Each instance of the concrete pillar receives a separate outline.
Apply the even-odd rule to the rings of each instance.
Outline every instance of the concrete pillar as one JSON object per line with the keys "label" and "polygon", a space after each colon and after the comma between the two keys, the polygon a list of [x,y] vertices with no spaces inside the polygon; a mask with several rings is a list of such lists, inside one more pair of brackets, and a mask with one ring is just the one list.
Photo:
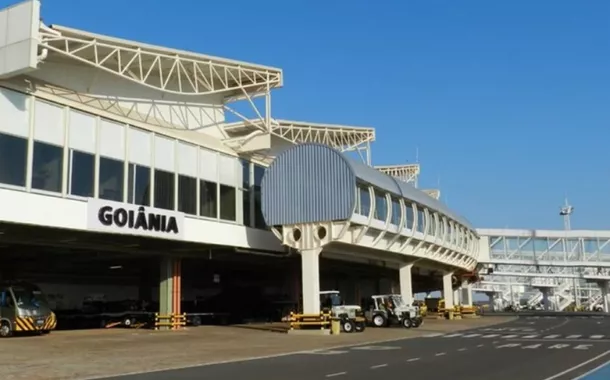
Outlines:
{"label": "concrete pillar", "polygon": [[319,256],[321,248],[305,250],[300,251],[301,256],[302,274],[303,314],[316,314],[320,313],[320,294]]}
{"label": "concrete pillar", "polygon": [[461,301],[462,305],[467,306],[472,306],[473,304],[473,298],[472,285],[467,283],[468,282],[464,282],[462,285],[461,292]]}
{"label": "concrete pillar", "polygon": [[[181,260],[177,258],[164,257],[161,261],[160,269],[159,298],[159,314],[163,315],[178,314],[181,312]],[[162,329],[170,329],[166,325],[159,328]]]}
{"label": "concrete pillar", "polygon": [[412,274],[411,271],[414,264],[402,264],[399,269],[400,293],[402,297],[406,304],[411,305],[413,302]]}
{"label": "concrete pillar", "polygon": [[460,305],[461,303],[461,297],[460,299],[461,293],[461,287],[459,288],[454,290],[453,293],[453,299],[454,305]]}
{"label": "concrete pillar", "polygon": [[442,279],[443,281],[443,295],[445,302],[445,307],[446,309],[450,309],[454,307],[453,293],[452,282],[452,278],[453,272],[449,272],[444,274]]}
{"label": "concrete pillar", "polygon": [[540,290],[542,293],[542,301],[543,309],[546,310],[551,310],[551,306],[549,296],[549,289],[547,288],[541,288]]}

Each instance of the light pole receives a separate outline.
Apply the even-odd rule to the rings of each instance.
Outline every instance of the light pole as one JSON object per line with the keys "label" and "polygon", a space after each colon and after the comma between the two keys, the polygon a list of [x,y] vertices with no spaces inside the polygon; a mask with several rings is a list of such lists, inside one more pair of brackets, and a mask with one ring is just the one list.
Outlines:
{"label": "light pole", "polygon": [[[575,208],[569,204],[567,197],[566,197],[564,205],[560,209],[560,216],[563,216],[564,222],[564,229],[566,232],[565,241],[568,242],[570,241],[567,235],[567,231],[571,230],[571,216]],[[576,307],[579,308],[580,306],[580,296],[578,293],[577,283],[577,279],[573,277],[573,295]],[[571,253],[572,247],[566,244],[566,247]],[[580,257],[577,258],[580,259]]]}

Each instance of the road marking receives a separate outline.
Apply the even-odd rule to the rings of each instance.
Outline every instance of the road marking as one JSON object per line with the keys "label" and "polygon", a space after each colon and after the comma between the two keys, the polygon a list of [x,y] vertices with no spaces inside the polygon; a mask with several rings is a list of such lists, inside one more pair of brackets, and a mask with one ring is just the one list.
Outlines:
{"label": "road marking", "polygon": [[438,337],[444,335],[441,333],[431,333],[433,334],[428,334],[423,337],[427,338],[431,338]]}
{"label": "road marking", "polygon": [[345,375],[348,373],[346,372],[336,372],[338,373],[326,374],[328,375],[324,376],[328,378],[333,377]]}
{"label": "road marking", "polygon": [[458,351],[462,352],[467,350],[467,348],[462,348],[458,349]]}
{"label": "road marking", "polygon": [[457,333],[453,334],[445,335],[444,338],[449,338],[456,337],[464,335],[460,333]]}
{"label": "road marking", "polygon": [[484,345],[485,344],[480,344],[476,347],[483,347]]}
{"label": "road marking", "polygon": [[442,353],[438,353],[434,355],[438,357],[439,356],[443,356],[447,354],[444,352],[440,352]]}
{"label": "road marking", "polygon": [[603,335],[591,335],[590,338],[593,339],[601,339],[605,336]]}
{"label": "road marking", "polygon": [[574,349],[581,350],[587,350],[591,347],[593,346],[590,344],[581,344],[576,346],[575,345]]}
{"label": "road marking", "polygon": [[354,347],[350,349],[355,350],[369,350],[373,351],[375,350],[379,351],[388,350],[392,350],[401,349],[401,347],[397,346],[360,346],[358,347]]}
{"label": "road marking", "polygon": [[505,339],[509,339],[517,337],[519,335],[507,335],[502,337]]}
{"label": "road marking", "polygon": [[512,348],[517,347],[521,345],[520,343],[509,343],[507,344],[501,345],[496,347],[497,349],[504,348]]}
{"label": "road marking", "polygon": [[534,345],[523,346],[522,349],[536,349],[540,347],[542,345],[540,344],[532,344]]}
{"label": "road marking", "polygon": [[370,367],[370,369],[376,369],[385,367],[389,364],[381,364],[379,365],[375,365]]}
{"label": "road marking", "polygon": [[547,348],[549,349],[561,349],[571,346],[568,344],[556,344],[554,345]]}
{"label": "road marking", "polygon": [[610,350],[607,351],[599,355],[581,363],[565,370],[552,376],[548,377],[542,380],[553,380],[571,372],[572,372],[577,369],[595,361],[609,354],[610,354]]}
{"label": "road marking", "polygon": [[530,335],[524,336],[521,338],[529,339],[534,338],[538,336],[538,334],[533,334],[535,335]]}
{"label": "road marking", "polygon": [[410,358],[412,359],[408,359],[407,362],[412,362],[420,360],[420,358]]}
{"label": "road marking", "polygon": [[314,351],[306,352],[303,354],[318,355],[334,355],[345,354],[349,353],[349,351],[333,350],[330,350],[326,351]]}
{"label": "road marking", "polygon": [[596,374],[596,372],[610,364],[610,361],[607,361],[599,365],[587,372],[571,380],[577,380],[586,379],[588,376],[593,374],[595,376],[600,374]]}
{"label": "road marking", "polygon": [[570,335],[565,338],[569,339],[575,339],[580,337],[583,335]]}
{"label": "road marking", "polygon": [[464,335],[463,338],[470,338],[479,336],[482,334],[466,334],[468,335]]}
{"label": "road marking", "polygon": [[559,337],[560,335],[555,334],[553,335],[549,335],[544,337],[544,339],[555,339]]}

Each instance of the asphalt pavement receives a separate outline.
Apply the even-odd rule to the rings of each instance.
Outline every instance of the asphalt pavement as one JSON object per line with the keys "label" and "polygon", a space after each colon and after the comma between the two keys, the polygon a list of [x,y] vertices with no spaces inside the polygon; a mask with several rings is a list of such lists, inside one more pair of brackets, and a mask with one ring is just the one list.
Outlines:
{"label": "asphalt pavement", "polygon": [[241,378],[251,380],[278,380],[355,379],[369,380],[374,376],[434,380],[438,379],[467,380],[566,380],[579,378],[585,380],[607,379],[604,374],[610,371],[604,364],[610,361],[610,318],[549,316],[545,317],[528,316],[504,324],[445,334],[430,334],[423,337],[369,345],[361,345],[329,350],[318,350],[268,358],[186,368],[168,371],[134,374],[104,379],[109,380],[199,380],[203,379],[230,380]]}

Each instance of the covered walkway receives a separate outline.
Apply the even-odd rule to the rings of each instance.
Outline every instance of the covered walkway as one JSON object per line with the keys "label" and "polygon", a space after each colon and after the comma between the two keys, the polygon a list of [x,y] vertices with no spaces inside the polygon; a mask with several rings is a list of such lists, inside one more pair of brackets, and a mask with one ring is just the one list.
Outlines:
{"label": "covered walkway", "polygon": [[408,303],[412,300],[411,268],[415,265],[434,269],[443,272],[443,291],[447,307],[453,306],[452,275],[473,271],[477,265],[479,237],[472,225],[445,205],[409,184],[382,173],[371,167],[353,160],[327,146],[318,144],[302,144],[286,150],[279,155],[266,170],[262,183],[262,210],[265,220],[282,243],[300,251],[302,262],[303,310],[307,313],[319,313],[319,254],[327,252],[340,252],[353,255],[357,251],[387,262],[398,264],[401,294]]}

